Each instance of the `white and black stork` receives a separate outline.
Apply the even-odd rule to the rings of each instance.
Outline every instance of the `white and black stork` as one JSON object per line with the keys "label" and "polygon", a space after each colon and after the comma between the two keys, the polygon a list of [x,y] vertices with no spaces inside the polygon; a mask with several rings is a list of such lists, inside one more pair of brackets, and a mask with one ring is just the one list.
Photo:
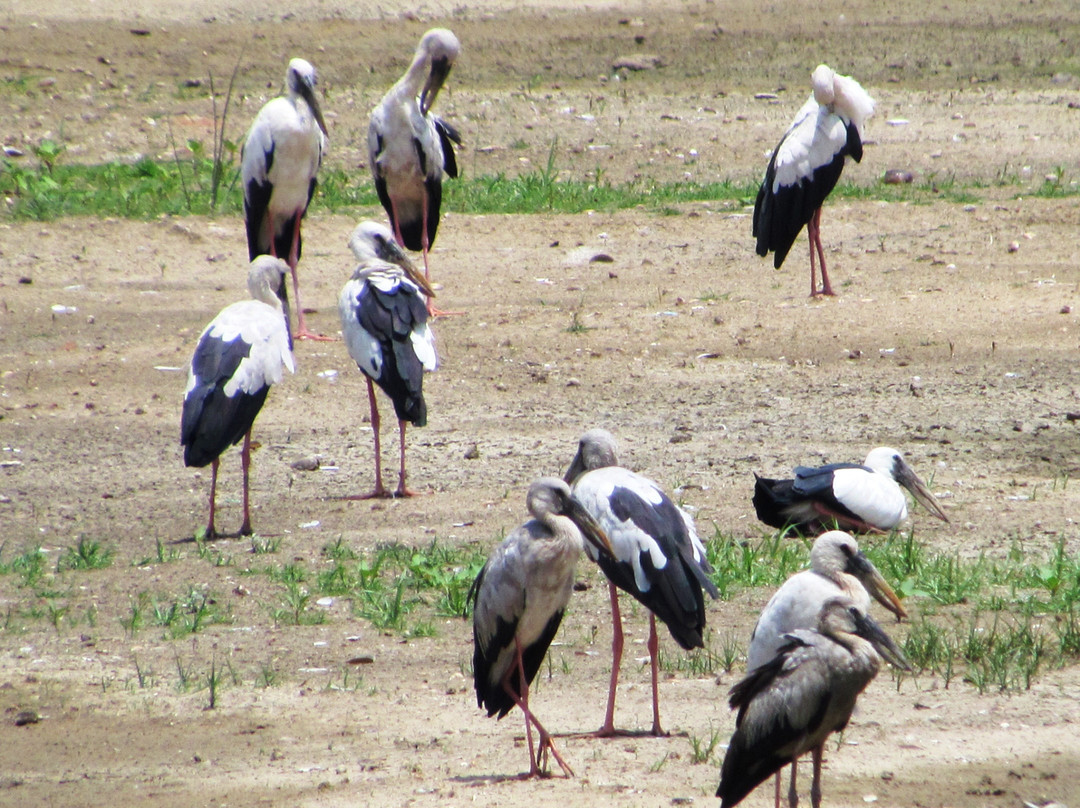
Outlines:
{"label": "white and black stork", "polygon": [[880,446],[869,453],[863,464],[838,463],[815,467],[798,466],[794,469],[795,479],[770,479],[756,475],[753,502],[759,521],[779,529],[790,527],[813,534],[837,527],[855,532],[886,532],[894,528],[908,516],[907,500],[901,485],[934,516],[946,522],[948,518],[929,489],[895,449]]}
{"label": "white and black stork", "polygon": [[[529,688],[559,627],[572,592],[577,561],[583,546],[594,546],[600,554],[611,555],[612,547],[603,530],[572,496],[568,485],[557,478],[540,478],[529,487],[526,503],[532,518],[512,531],[490,556],[471,588],[474,645],[473,672],[478,705],[501,720],[516,704],[524,713],[530,756],[529,777],[544,774],[548,750],[568,777],[574,773],[555,748],[552,738],[529,708]],[[533,746],[532,727],[539,733],[539,756]]]}
{"label": "white and black stork", "polygon": [[[819,65],[812,74],[813,93],[795,117],[794,121],[773,152],[757,196],[753,216],[753,236],[757,239],[756,250],[761,257],[774,252],[774,267],[779,269],[803,226],[807,225],[811,267],[811,296],[834,294],[827,274],[825,256],[819,232],[822,205],[839,180],[848,155],[858,163],[863,155],[861,130],[867,117],[874,112],[874,100],[854,79],[837,74],[825,65]],[[818,289],[816,280],[815,251],[821,267],[822,287]]]}
{"label": "white and black stork", "polygon": [[295,371],[284,277],[289,268],[285,262],[270,256],[259,256],[249,265],[248,286],[252,299],[231,304],[221,311],[202,332],[190,363],[181,419],[181,442],[186,466],[211,466],[210,510],[206,538],[217,537],[215,525],[216,491],[219,457],[227,448],[243,439],[242,458],[243,484],[243,521],[238,535],[252,534],[249,504],[249,475],[252,425],[264,403],[271,385],[281,381],[284,369]]}
{"label": "white and black stork", "polygon": [[[438,362],[434,336],[428,324],[428,315],[423,296],[433,294],[424,277],[418,273],[385,225],[368,221],[356,226],[348,243],[359,263],[351,278],[344,286],[339,297],[339,312],[346,347],[359,368],[366,375],[372,427],[374,433],[375,487],[371,493],[357,498],[413,496],[406,486],[405,439],[407,422],[422,428],[427,423],[427,408],[422,389],[424,373],[436,370]],[[392,495],[383,485],[381,471],[380,419],[373,385],[377,385],[391,398],[399,424],[400,469],[398,487]]]}
{"label": "white and black stork", "polygon": [[432,113],[431,109],[460,52],[460,42],[448,29],[435,28],[424,34],[407,71],[386,94],[372,112],[368,132],[369,161],[377,193],[399,244],[411,250],[422,252],[425,275],[430,280],[428,253],[435,240],[440,218],[443,176],[457,177],[458,171],[453,144],[461,145],[461,136],[455,128]]}
{"label": "white and black stork", "polygon": [[707,575],[713,571],[705,557],[705,549],[698,538],[692,518],[667,496],[655,481],[618,466],[615,438],[604,429],[591,429],[580,438],[578,451],[563,479],[572,484],[574,495],[607,533],[615,553],[607,556],[586,545],[586,553],[598,563],[608,579],[613,623],[612,666],[604,724],[597,733],[600,737],[614,735],[614,706],[624,641],[617,589],[625,590],[650,610],[650,631],[648,643],[651,665],[653,717],[652,735],[663,735],[658,706],[658,654],[657,617],[667,625],[673,638],[684,649],[703,647],[706,618],[703,589],[716,599],[720,593]]}
{"label": "white and black stork", "polygon": [[821,768],[824,744],[829,735],[847,727],[858,697],[879,671],[882,658],[905,671],[911,667],[890,637],[850,599],[840,595],[823,603],[814,629],[798,629],[787,634],[775,657],[743,678],[730,690],[730,707],[738,710],[736,726],[723,761],[717,796],[722,799],[721,808],[732,808],[765,780],[807,752],[813,752],[813,780],[810,795],[813,808],[821,808]]}
{"label": "white and black stork", "polygon": [[302,252],[301,223],[317,186],[317,175],[326,145],[327,130],[315,92],[317,81],[315,68],[306,60],[295,58],[290,61],[286,75],[287,95],[270,100],[260,109],[247,134],[241,153],[241,179],[244,197],[244,212],[250,260],[264,254],[286,259],[292,274],[298,325],[296,338],[325,338],[308,330],[299,293],[297,265]]}

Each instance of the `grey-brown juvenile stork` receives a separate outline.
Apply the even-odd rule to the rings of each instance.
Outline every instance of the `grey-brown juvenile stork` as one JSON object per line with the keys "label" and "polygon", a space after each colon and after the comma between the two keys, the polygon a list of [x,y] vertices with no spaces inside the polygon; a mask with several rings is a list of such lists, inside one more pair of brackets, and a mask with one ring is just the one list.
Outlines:
{"label": "grey-brown juvenile stork", "polygon": [[883,657],[897,667],[910,671],[910,665],[892,639],[850,599],[842,596],[829,599],[822,605],[815,629],[799,629],[789,633],[773,660],[753,671],[730,690],[730,707],[738,710],[736,726],[723,761],[717,796],[722,798],[721,808],[733,807],[770,776],[808,751],[813,753],[812,807],[819,808],[821,801],[820,775],[824,743],[830,734],[845,728],[854,710],[857,698],[877,674]]}
{"label": "grey-brown juvenile stork", "polygon": [[[400,245],[414,251],[422,251],[425,275],[430,280],[428,253],[434,242],[439,223],[443,176],[458,177],[454,146],[462,141],[456,129],[432,113],[431,109],[460,52],[460,42],[448,29],[436,28],[425,33],[406,72],[386,94],[372,112],[368,132],[369,161],[376,190]],[[429,311],[436,312],[429,302]]]}
{"label": "grey-brown juvenile stork", "polygon": [[266,254],[285,259],[291,269],[298,322],[296,338],[326,339],[307,328],[299,291],[297,266],[302,252],[301,223],[316,188],[318,172],[326,145],[327,130],[315,92],[317,81],[315,68],[306,60],[295,58],[290,61],[286,75],[286,95],[270,101],[261,108],[248,131],[241,153],[241,179],[244,198],[244,212],[250,259]]}
{"label": "grey-brown juvenile stork", "polygon": [[720,594],[708,576],[712,570],[705,557],[705,549],[698,538],[692,518],[668,497],[655,481],[618,466],[616,440],[604,429],[591,429],[580,438],[578,451],[564,477],[573,487],[574,495],[605,530],[615,553],[607,557],[586,544],[586,553],[598,563],[608,579],[613,623],[612,666],[604,724],[596,734],[603,736],[614,736],[614,705],[624,641],[617,589],[628,592],[649,610],[650,630],[648,643],[651,665],[653,713],[652,735],[663,735],[658,706],[658,644],[656,617],[663,621],[678,644],[686,650],[702,646],[706,619],[703,589],[715,599]]}
{"label": "grey-brown juvenile stork", "polygon": [[896,449],[879,447],[870,451],[862,464],[838,463],[815,467],[795,467],[793,479],[770,479],[756,476],[753,502],[759,520],[775,528],[794,527],[804,532],[818,533],[836,526],[855,532],[885,532],[893,529],[907,517],[907,499],[902,487],[936,517],[946,522],[948,518],[931,492]]}
{"label": "grey-brown juvenile stork", "polygon": [[252,534],[249,504],[249,473],[252,424],[264,403],[270,386],[282,380],[284,368],[295,371],[284,277],[289,267],[284,261],[268,256],[259,256],[249,265],[248,286],[252,299],[231,304],[221,311],[202,332],[190,363],[181,419],[181,442],[186,466],[211,466],[210,510],[206,538],[215,538],[216,483],[220,456],[228,447],[242,440],[243,520],[239,535]]}
{"label": "grey-brown juvenile stork", "polygon": [[[532,518],[511,532],[491,554],[472,587],[474,652],[473,669],[478,706],[501,719],[517,704],[524,714],[530,757],[529,778],[545,772],[547,754],[549,750],[567,776],[574,774],[556,749],[550,735],[529,708],[529,688],[561,623],[573,587],[576,564],[584,545],[593,546],[602,554],[611,555],[611,544],[601,528],[571,495],[569,485],[557,478],[540,478],[529,487],[526,504]],[[532,727],[539,733],[539,756],[533,746]]]}
{"label": "grey-brown juvenile stork", "polygon": [[[770,662],[786,642],[786,634],[801,629],[813,629],[817,626],[822,606],[830,599],[841,596],[850,598],[860,611],[868,614],[871,596],[900,619],[907,616],[902,604],[876,568],[859,549],[854,537],[841,531],[830,531],[817,538],[810,552],[810,569],[794,574],[773,594],[759,617],[751,636],[747,657],[747,672],[751,673]],[[792,762],[789,798],[792,804],[797,803],[796,780],[797,764]],[[779,807],[781,782],[777,771],[775,801]]]}
{"label": "grey-brown juvenile stork", "polygon": [[[837,74],[825,65],[819,65],[812,74],[813,92],[773,152],[757,196],[753,216],[753,236],[757,239],[756,250],[761,257],[774,252],[774,267],[779,269],[799,232],[806,224],[809,238],[811,270],[811,296],[834,294],[827,274],[824,252],[819,232],[822,204],[836,185],[848,156],[860,163],[863,152],[861,130],[867,117],[874,112],[874,100],[854,79]],[[821,265],[822,287],[818,289],[816,280],[815,251]]]}
{"label": "grey-brown juvenile stork", "polygon": [[[423,296],[433,294],[424,277],[418,273],[385,225],[368,221],[357,226],[350,237],[349,245],[359,263],[339,295],[339,313],[346,347],[359,368],[366,376],[372,428],[374,433],[375,487],[371,493],[356,498],[413,496],[406,484],[405,437],[407,422],[422,428],[427,423],[427,408],[422,387],[424,374],[436,370],[438,362],[434,336],[428,324],[428,315]],[[373,385],[377,385],[391,398],[398,421],[400,465],[398,487],[392,495],[383,487],[381,471],[380,419]]]}

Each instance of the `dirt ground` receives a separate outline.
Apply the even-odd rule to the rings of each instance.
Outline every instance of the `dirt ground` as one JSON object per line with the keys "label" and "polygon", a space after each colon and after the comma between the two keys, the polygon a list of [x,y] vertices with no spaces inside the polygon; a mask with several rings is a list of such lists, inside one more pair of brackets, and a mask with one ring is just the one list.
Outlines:
{"label": "dirt ground", "polygon": [[[1080,411],[1078,201],[1031,196],[1049,174],[1076,181],[1080,12],[1069,3],[910,4],[899,12],[875,3],[696,3],[665,13],[660,4],[419,4],[406,13],[373,4],[308,2],[283,14],[254,3],[45,2],[1,10],[3,143],[27,151],[44,137],[61,139],[71,162],[173,155],[167,134],[208,139],[212,114],[205,87],[180,86],[213,70],[220,87],[240,52],[234,137],[278,86],[287,57],[306,54],[320,68],[332,138],[327,163],[364,176],[366,113],[404,67],[420,34],[436,22],[454,27],[466,49],[438,109],[466,134],[460,164],[471,175],[543,168],[552,149],[562,176],[712,180],[752,178],[807,93],[809,72],[822,59],[857,76],[879,101],[863,163],[847,170],[862,185],[897,167],[926,180],[980,182],[975,203],[900,204],[836,200],[826,205],[823,232],[838,298],[809,300],[804,238],[779,273],[753,253],[748,208],[724,203],[685,204],[675,210],[512,217],[446,214],[431,261],[442,307],[466,313],[435,322],[443,364],[425,383],[430,425],[408,433],[413,500],[368,503],[340,500],[372,485],[372,454],[364,382],[340,343],[297,345],[298,373],[273,390],[255,428],[254,527],[281,540],[278,558],[320,564],[322,546],[339,539],[359,551],[387,541],[491,544],[524,518],[524,490],[534,477],[564,471],[583,429],[602,424],[620,437],[624,463],[681,492],[705,535],[762,536],[750,504],[753,471],[780,476],[797,463],[860,459],[874,445],[897,446],[942,498],[950,526],[913,512],[918,540],[967,555],[1004,554],[1015,541],[1041,553],[1063,538],[1076,553],[1080,432],[1069,414]],[[4,561],[39,543],[50,561],[84,535],[116,549],[111,568],[63,577],[69,620],[11,618],[32,607],[15,574],[0,577],[0,805],[677,805],[713,803],[718,763],[691,765],[689,739],[732,731],[724,696],[738,674],[664,680],[660,702],[671,737],[574,738],[602,723],[609,645],[606,587],[588,563],[533,703],[579,777],[520,782],[528,759],[518,714],[496,723],[477,710],[467,674],[472,638],[466,621],[441,620],[432,639],[378,633],[337,599],[322,626],[278,626],[268,617],[282,586],[243,570],[258,564],[247,541],[217,542],[225,567],[197,558],[191,535],[205,521],[208,474],[184,468],[177,439],[185,366],[202,326],[245,291],[243,222],[234,217],[0,223],[0,515]],[[827,765],[824,796],[829,805],[1010,806],[1080,803],[1080,668],[1044,672],[1027,692],[980,695],[964,682],[876,680]],[[352,266],[345,241],[356,219],[322,212],[316,199],[306,223],[301,278],[314,329],[337,333],[336,296]],[[222,597],[235,620],[172,643],[148,627],[129,637],[120,623],[137,591],[185,593],[193,585]],[[709,606],[713,644],[746,636],[770,592],[751,590]],[[616,722],[637,731],[649,727],[647,670],[625,665]],[[241,678],[207,711],[207,691],[178,688],[182,669],[204,673],[225,658]],[[238,523],[239,459],[232,451],[221,466],[222,526]],[[612,71],[615,58],[657,53],[661,65],[642,72]],[[629,618],[629,658],[644,657],[645,615]],[[384,467],[393,480],[396,442],[384,423]],[[136,566],[163,544],[179,561]],[[279,674],[277,687],[253,686],[267,668]],[[315,456],[323,468],[303,473],[290,464]],[[155,673],[152,687],[137,687],[138,665]],[[358,670],[344,663],[363,654],[374,660]],[[746,805],[772,804],[764,787]],[[26,709],[42,720],[16,727]]]}

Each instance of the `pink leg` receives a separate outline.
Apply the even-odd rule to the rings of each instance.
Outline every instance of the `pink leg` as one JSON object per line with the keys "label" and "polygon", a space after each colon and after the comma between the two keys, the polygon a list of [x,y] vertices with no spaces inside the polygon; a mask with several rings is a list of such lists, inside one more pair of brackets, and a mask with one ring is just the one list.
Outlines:
{"label": "pink leg", "polygon": [[[821,207],[814,212],[807,226],[808,238],[810,245],[810,250],[812,277],[812,291],[811,296],[823,295],[834,296],[827,274],[825,258],[820,232]],[[817,291],[814,265],[815,251],[819,260],[821,269],[822,285],[820,292]]]}
{"label": "pink leg", "polygon": [[[428,236],[428,199],[427,190],[425,186],[423,197],[422,210],[422,227],[421,238],[422,256],[424,265],[425,277],[430,285],[430,276],[428,256],[430,248],[430,244]],[[444,316],[453,316],[460,315],[464,312],[446,311],[436,308],[429,297],[427,304],[428,313],[430,317]]]}
{"label": "pink leg", "polygon": [[345,499],[354,500],[363,500],[377,498],[388,498],[390,495],[383,486],[381,472],[380,416],[379,416],[374,385],[371,379],[366,378],[370,409],[371,424],[373,431],[375,467],[375,487],[373,491],[367,494],[346,496]]}
{"label": "pink leg", "polygon": [[242,489],[243,511],[243,521],[238,535],[247,536],[252,534],[249,506],[249,478],[251,443],[251,433],[250,428],[245,435],[241,458],[242,462]]}
{"label": "pink leg", "polygon": [[399,484],[394,496],[400,498],[410,497],[415,496],[415,493],[406,487],[405,437],[407,422],[399,419],[399,454],[400,458],[399,479]]}
{"label": "pink leg", "polygon": [[[515,635],[515,662],[503,677],[502,686],[504,690],[515,702],[525,715],[531,763],[529,777],[544,775],[541,766],[549,750],[567,777],[573,777],[574,773],[565,762],[555,747],[552,737],[529,710],[528,703],[528,684],[525,677],[520,641]],[[529,727],[530,722],[539,734],[539,754],[535,756]],[[515,692],[509,683],[516,670],[519,676],[519,692]]]}
{"label": "pink leg", "polygon": [[654,614],[650,611],[650,633],[648,644],[650,655],[651,678],[653,709],[653,723],[651,734],[655,736],[667,736],[661,726],[659,713],[658,698],[658,676],[659,672],[658,659],[658,637],[656,629],[656,619]]}
{"label": "pink leg", "polygon": [[774,808],[780,808],[782,785],[782,781],[781,772],[777,772],[774,776]]}
{"label": "pink leg", "polygon": [[613,625],[612,646],[612,665],[609,683],[609,691],[604,723],[600,729],[595,733],[597,737],[610,737],[616,734],[613,721],[618,680],[624,645],[624,636],[618,599],[618,591],[615,585],[609,581],[609,590]]}
{"label": "pink leg", "polygon": [[212,476],[211,480],[210,503],[210,510],[208,524],[206,531],[206,539],[213,539],[217,537],[215,526],[216,494],[216,486],[219,463],[219,459],[215,458],[211,464]]}
{"label": "pink leg", "polygon": [[297,332],[294,336],[295,339],[309,339],[317,341],[332,341],[333,338],[310,331],[306,325],[304,310],[300,297],[298,279],[298,270],[301,212],[297,212],[294,217],[293,226],[293,235],[288,262],[291,271],[298,322]]}
{"label": "pink leg", "polygon": [[[792,761],[790,766],[791,776],[789,787],[789,808],[797,808],[798,804],[798,797],[796,781],[797,781],[797,765],[798,761],[797,758]],[[779,772],[777,776],[779,777]]]}

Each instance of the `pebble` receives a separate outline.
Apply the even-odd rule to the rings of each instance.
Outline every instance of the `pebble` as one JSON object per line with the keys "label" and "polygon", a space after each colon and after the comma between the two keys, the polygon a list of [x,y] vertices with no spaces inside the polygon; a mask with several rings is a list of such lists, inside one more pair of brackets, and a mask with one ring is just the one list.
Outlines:
{"label": "pebble", "polygon": [[298,459],[291,464],[291,468],[298,471],[314,471],[319,469],[320,465],[320,459],[317,457],[307,457]]}
{"label": "pebble", "polygon": [[907,184],[912,183],[914,178],[913,174],[909,171],[898,169],[889,169],[884,173],[883,180],[884,184]]}

